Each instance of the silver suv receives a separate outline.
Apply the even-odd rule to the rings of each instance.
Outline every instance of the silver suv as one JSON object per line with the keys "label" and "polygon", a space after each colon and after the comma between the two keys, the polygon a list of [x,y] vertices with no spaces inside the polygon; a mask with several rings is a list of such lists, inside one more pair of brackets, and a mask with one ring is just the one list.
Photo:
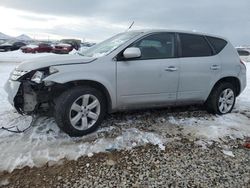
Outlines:
{"label": "silver suv", "polygon": [[240,59],[236,50],[228,40],[215,36],[199,33],[170,30],[142,30],[140,31],[131,31],[122,33],[92,47],[82,54],[74,55],[48,56],[20,63],[11,74],[5,86],[10,102],[20,114],[30,115],[44,112],[53,113],[59,127],[70,136],[81,136],[94,131],[101,123],[106,113],[132,109],[182,105],[204,103],[209,112],[222,115],[231,112],[234,106],[236,97],[246,88],[246,67]]}

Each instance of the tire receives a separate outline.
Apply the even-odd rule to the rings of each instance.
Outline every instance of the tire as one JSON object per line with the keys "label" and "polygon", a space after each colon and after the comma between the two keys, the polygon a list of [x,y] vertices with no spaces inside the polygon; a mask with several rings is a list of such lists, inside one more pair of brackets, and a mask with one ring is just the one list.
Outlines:
{"label": "tire", "polygon": [[[231,112],[235,104],[236,96],[236,94],[234,86],[230,83],[226,82],[222,82],[215,86],[209,96],[205,104],[208,112],[211,113],[221,115],[226,114]],[[225,98],[229,97],[228,98],[228,99]]]}
{"label": "tire", "polygon": [[106,100],[104,96],[101,92],[96,89],[91,87],[86,86],[84,87],[76,87],[69,90],[65,92],[55,100],[55,104],[54,115],[56,122],[61,130],[68,134],[69,136],[74,137],[79,137],[90,133],[95,131],[102,122],[107,110]]}

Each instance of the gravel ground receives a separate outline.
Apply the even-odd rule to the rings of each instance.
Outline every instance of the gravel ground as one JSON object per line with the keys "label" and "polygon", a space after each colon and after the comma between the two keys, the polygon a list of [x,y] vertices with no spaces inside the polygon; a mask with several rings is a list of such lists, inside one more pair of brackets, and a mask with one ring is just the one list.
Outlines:
{"label": "gravel ground", "polygon": [[167,139],[165,150],[157,146],[149,145],[136,147],[130,150],[124,150],[118,151],[114,150],[82,157],[75,161],[62,160],[58,164],[48,163],[44,166],[39,168],[32,168],[26,167],[22,169],[17,169],[10,173],[4,172],[0,173],[0,186],[5,187],[65,187],[73,188],[88,187],[192,187],[250,187],[250,150],[243,147],[244,140],[236,139],[224,138],[219,141],[209,141],[198,139],[184,129],[183,126],[176,125],[172,125],[164,119],[169,116],[173,116],[177,118],[188,117],[193,117],[197,118],[201,117],[209,119],[214,117],[208,114],[199,107],[170,108],[170,109],[138,111],[126,113],[120,113],[107,117],[103,124],[103,128],[111,126],[114,128],[109,131],[86,137],[87,141],[94,141],[98,138],[111,138],[120,135],[123,129],[136,127],[138,130],[154,132],[163,136]]}
{"label": "gravel ground", "polygon": [[12,174],[5,173],[1,174],[0,179],[2,184],[8,184],[2,187],[74,187],[78,188],[83,187],[235,187],[250,187],[250,150],[241,147],[241,141],[236,141],[228,143],[235,156],[235,157],[228,156],[222,153],[221,146],[215,142],[205,150],[193,143],[184,139],[178,141],[172,142],[167,145],[165,150],[161,150],[156,146],[148,145],[138,147],[132,150],[124,151],[115,151],[107,153],[100,153],[90,157],[82,157],[76,161],[65,161],[60,165],[49,166],[49,164],[41,168],[33,168],[31,169],[27,167],[20,170],[15,170]]}

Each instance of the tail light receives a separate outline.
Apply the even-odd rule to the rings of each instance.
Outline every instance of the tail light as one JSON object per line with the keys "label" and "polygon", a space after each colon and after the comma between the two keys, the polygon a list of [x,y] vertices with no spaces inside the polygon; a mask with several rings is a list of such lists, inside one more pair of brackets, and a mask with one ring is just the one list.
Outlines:
{"label": "tail light", "polygon": [[240,60],[240,62],[243,66],[244,64],[245,69],[246,67],[246,66],[244,62],[245,61]]}

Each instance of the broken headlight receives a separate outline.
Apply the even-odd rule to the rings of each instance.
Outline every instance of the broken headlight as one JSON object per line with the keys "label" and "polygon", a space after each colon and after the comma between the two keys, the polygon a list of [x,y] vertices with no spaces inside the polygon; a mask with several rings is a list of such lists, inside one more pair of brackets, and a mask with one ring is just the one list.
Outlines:
{"label": "broken headlight", "polygon": [[31,80],[32,81],[39,84],[40,82],[41,84],[43,77],[44,79],[44,72],[40,71],[36,71],[32,77]]}
{"label": "broken headlight", "polygon": [[50,75],[59,72],[57,71],[59,70],[54,67],[49,67],[49,68],[41,70],[37,70],[33,75],[31,78],[31,81],[36,82],[34,83],[40,84],[44,78]]}
{"label": "broken headlight", "polygon": [[19,79],[19,78],[23,76],[29,72],[31,71],[24,71],[15,69],[12,73],[10,77],[10,79],[15,81]]}

